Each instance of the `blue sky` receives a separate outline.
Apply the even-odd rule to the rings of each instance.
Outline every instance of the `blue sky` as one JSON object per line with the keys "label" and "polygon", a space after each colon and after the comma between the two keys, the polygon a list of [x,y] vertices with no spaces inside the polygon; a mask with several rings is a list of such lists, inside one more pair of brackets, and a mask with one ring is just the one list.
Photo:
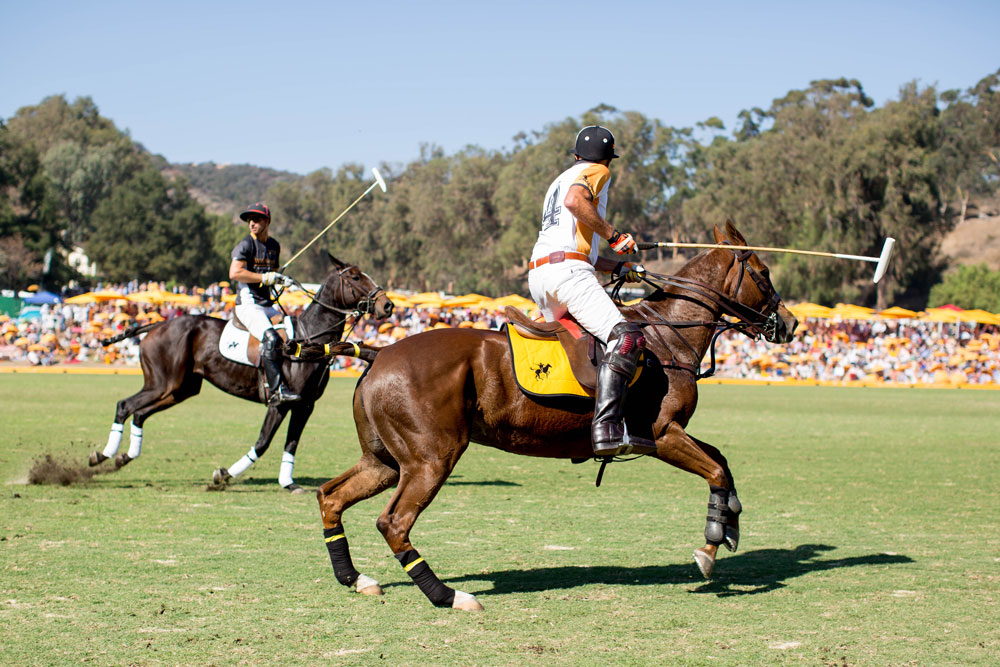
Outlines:
{"label": "blue sky", "polygon": [[895,98],[901,85],[913,80],[940,88],[968,88],[1000,66],[1000,2],[955,0],[950,2],[713,2],[505,2],[214,2],[7,2],[0,5],[0,118],[53,94],[90,95],[103,113],[148,148],[174,162],[248,163],[301,173],[351,162],[369,166],[405,163],[419,156],[421,143],[437,144],[450,154],[471,143],[491,150],[511,147],[513,135],[578,115],[601,103],[639,112],[673,126],[688,127],[713,115],[732,126],[740,109],[769,106],[772,100],[817,78],[856,77],[878,105]]}

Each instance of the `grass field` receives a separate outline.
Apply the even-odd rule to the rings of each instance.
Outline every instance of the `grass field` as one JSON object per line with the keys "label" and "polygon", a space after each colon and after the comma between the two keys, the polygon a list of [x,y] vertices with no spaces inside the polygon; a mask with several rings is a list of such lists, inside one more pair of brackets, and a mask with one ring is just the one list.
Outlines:
{"label": "grass field", "polygon": [[[413,531],[414,544],[446,583],[476,595],[487,609],[478,615],[431,607],[399,566],[373,525],[389,493],[352,508],[344,518],[357,567],[382,582],[386,595],[376,599],[352,594],[336,582],[324,547],[315,497],[287,495],[276,484],[281,445],[278,441],[243,481],[223,493],[206,489],[213,467],[230,464],[254,442],[263,410],[206,386],[200,396],[148,420],[142,457],[122,470],[68,486],[26,484],[30,468],[44,454],[76,466],[105,442],[117,400],[139,389],[139,377],[0,375],[3,434],[0,464],[0,663],[5,665],[456,664],[995,665],[1000,648],[1000,533],[990,512],[1000,504],[1000,392],[918,390],[705,386],[691,432],[723,449],[735,473],[744,507],[740,553],[723,553],[711,582],[701,579],[690,552],[702,543],[707,486],[702,480],[652,460],[609,467],[601,488],[594,488],[596,465],[518,457],[473,446]],[[354,380],[334,379],[305,432],[296,467],[296,481],[312,488],[352,465],[359,452],[348,410]]]}

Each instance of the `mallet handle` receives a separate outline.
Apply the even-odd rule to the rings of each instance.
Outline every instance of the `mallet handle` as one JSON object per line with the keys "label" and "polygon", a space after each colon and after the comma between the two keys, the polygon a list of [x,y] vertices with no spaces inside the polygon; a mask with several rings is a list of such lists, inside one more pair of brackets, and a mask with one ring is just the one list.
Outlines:
{"label": "mallet handle", "polygon": [[738,246],[722,244],[683,243],[667,242],[644,242],[635,244],[639,250],[645,250],[657,248],[689,248],[712,249],[745,250],[767,252],[773,252],[851,259],[878,263],[880,258],[827,252],[756,246]]}
{"label": "mallet handle", "polygon": [[316,241],[322,236],[363,198],[373,189],[379,184],[377,182],[372,184],[339,215],[331,222],[306,245],[283,265],[279,272],[284,272],[286,268]]}

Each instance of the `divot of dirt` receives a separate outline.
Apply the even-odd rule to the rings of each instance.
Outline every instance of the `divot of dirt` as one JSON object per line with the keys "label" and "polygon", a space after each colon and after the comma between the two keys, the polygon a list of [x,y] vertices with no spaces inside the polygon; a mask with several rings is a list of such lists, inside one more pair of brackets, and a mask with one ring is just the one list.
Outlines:
{"label": "divot of dirt", "polygon": [[87,466],[61,461],[54,458],[49,453],[40,458],[35,460],[28,474],[28,484],[39,485],[45,484],[67,486],[88,481],[99,472]]}

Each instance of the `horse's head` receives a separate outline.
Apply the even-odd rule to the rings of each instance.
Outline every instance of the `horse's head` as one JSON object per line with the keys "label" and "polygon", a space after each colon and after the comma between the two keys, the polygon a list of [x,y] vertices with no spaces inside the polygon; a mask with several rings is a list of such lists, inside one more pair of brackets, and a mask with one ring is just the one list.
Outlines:
{"label": "horse's head", "polygon": [[[752,316],[748,322],[751,326],[750,334],[762,334],[767,341],[774,343],[786,343],[790,341],[798,323],[794,315],[785,307],[771,281],[769,269],[757,256],[753,251],[736,249],[736,259],[726,277],[724,291],[736,301],[751,311]],[[716,225],[714,232],[716,243],[738,246],[748,246],[747,242],[731,221],[727,220],[725,235]]]}
{"label": "horse's head", "polygon": [[392,314],[394,305],[380,286],[356,266],[343,262],[332,255],[328,253],[332,267],[317,295],[321,302],[333,302],[337,307],[348,310],[355,310],[363,314],[370,314],[379,319],[387,318]]}

